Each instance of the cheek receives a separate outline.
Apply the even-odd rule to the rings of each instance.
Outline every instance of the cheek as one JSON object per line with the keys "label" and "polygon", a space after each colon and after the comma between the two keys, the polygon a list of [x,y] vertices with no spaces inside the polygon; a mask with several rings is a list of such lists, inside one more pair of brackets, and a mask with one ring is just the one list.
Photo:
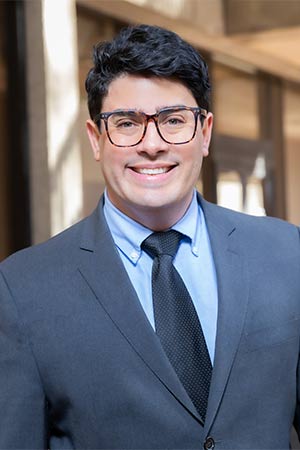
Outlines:
{"label": "cheek", "polygon": [[194,147],[192,150],[191,150],[189,159],[190,163],[194,169],[198,169],[201,166],[203,158],[203,152],[201,149],[200,144],[199,147],[195,149]]}
{"label": "cheek", "polygon": [[121,177],[124,170],[125,164],[125,160],[123,155],[119,155],[117,152],[110,148],[108,148],[103,151],[101,158],[101,163],[102,171],[108,182],[111,179],[116,179]]}

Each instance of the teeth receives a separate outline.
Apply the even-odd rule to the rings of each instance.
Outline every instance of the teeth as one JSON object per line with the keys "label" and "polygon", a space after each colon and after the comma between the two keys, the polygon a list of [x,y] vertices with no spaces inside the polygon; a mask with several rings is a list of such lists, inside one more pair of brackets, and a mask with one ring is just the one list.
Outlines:
{"label": "teeth", "polygon": [[138,172],[142,174],[153,175],[159,174],[166,173],[169,169],[165,167],[161,167],[159,168],[145,168],[137,169],[137,173]]}

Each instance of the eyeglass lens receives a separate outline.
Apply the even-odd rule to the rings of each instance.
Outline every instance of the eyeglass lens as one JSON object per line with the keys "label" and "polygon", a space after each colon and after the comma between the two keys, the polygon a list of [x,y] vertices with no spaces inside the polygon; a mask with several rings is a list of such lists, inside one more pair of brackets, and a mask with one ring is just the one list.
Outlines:
{"label": "eyeglass lens", "polygon": [[[136,145],[142,139],[147,123],[147,116],[142,113],[131,111],[121,111],[112,114],[108,117],[107,124],[108,132],[111,140],[115,145],[124,146]],[[191,140],[195,131],[196,122],[194,112],[188,109],[175,109],[173,110],[162,110],[157,116],[157,124],[161,137],[166,141],[170,143],[183,143]]]}

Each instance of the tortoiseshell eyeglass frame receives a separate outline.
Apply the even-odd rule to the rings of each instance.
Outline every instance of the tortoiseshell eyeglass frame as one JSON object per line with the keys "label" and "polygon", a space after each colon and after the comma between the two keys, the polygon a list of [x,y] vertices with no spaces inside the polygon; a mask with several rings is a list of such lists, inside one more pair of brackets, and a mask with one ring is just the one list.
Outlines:
{"label": "tortoiseshell eyeglass frame", "polygon": [[[105,128],[108,138],[112,145],[119,147],[133,147],[141,143],[145,137],[149,120],[153,120],[155,124],[158,133],[162,140],[163,140],[169,144],[176,145],[180,145],[185,144],[190,142],[194,139],[197,129],[198,117],[200,116],[201,127],[204,121],[207,116],[207,110],[199,107],[178,107],[174,106],[174,107],[163,108],[156,113],[150,115],[140,111],[134,110],[117,110],[110,112],[105,112],[97,114],[92,121],[98,126],[100,133],[101,131],[100,122],[101,118],[105,124]],[[170,111],[175,111],[187,110],[193,112],[195,120],[195,124],[194,131],[191,138],[189,140],[181,142],[171,142],[165,139],[162,135],[159,128],[158,121],[159,114]],[[115,144],[112,140],[108,130],[108,120],[111,115],[122,113],[134,113],[143,117],[144,126],[144,130],[142,135],[140,139],[134,144],[127,145],[123,145]]]}

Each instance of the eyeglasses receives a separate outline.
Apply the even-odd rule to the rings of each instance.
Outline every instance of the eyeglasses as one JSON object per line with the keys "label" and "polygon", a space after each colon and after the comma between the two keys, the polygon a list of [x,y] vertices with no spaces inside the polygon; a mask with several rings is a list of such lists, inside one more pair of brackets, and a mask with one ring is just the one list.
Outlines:
{"label": "eyeglasses", "polygon": [[135,110],[118,110],[111,112],[104,112],[99,114],[94,117],[94,122],[100,127],[100,119],[104,120],[107,136],[112,144],[119,147],[131,147],[139,144],[144,138],[146,133],[149,120],[153,120],[159,135],[166,143],[179,145],[190,142],[195,136],[197,128],[198,118],[199,116],[202,127],[204,119],[207,117],[207,110],[197,107],[169,107],[160,110],[156,113],[151,115]]}

